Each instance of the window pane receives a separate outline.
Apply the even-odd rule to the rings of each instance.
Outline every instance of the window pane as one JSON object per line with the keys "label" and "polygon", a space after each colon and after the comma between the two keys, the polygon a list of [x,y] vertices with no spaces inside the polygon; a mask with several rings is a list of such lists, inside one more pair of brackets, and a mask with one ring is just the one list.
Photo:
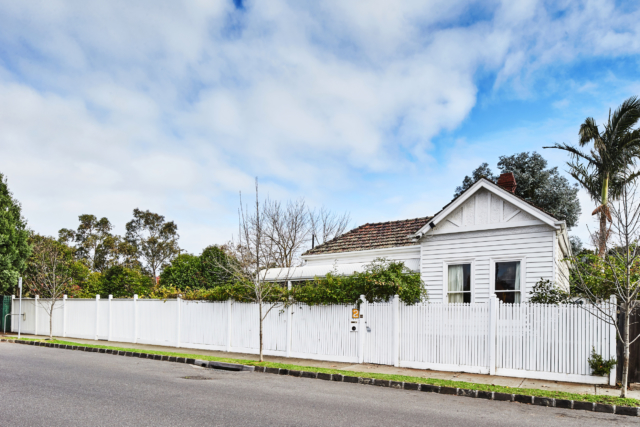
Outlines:
{"label": "window pane", "polygon": [[448,296],[448,302],[451,303],[471,303],[471,293],[469,292],[462,292],[458,293],[449,293]]}
{"label": "window pane", "polygon": [[497,295],[498,299],[505,303],[520,303],[520,292],[516,291],[517,292],[496,292],[496,297]]}
{"label": "window pane", "polygon": [[464,285],[463,287],[464,291],[469,292],[471,291],[470,286],[470,264],[464,264],[463,267],[463,281]]}
{"label": "window pane", "polygon": [[495,264],[495,291],[508,290],[520,290],[520,262],[500,262]]}
{"label": "window pane", "polygon": [[459,292],[463,291],[470,292],[470,264],[462,264],[458,265],[448,265],[448,290],[451,292]]}
{"label": "window pane", "polygon": [[463,293],[459,293],[451,294],[452,293],[448,294],[448,302],[451,303],[461,303],[464,301],[463,297]]}

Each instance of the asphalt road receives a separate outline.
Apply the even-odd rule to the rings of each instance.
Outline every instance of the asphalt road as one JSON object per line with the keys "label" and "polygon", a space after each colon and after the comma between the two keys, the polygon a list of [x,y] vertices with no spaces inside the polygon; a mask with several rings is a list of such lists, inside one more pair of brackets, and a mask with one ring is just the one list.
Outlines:
{"label": "asphalt road", "polygon": [[[638,425],[640,420],[622,416],[540,407],[522,404],[400,390],[259,373],[214,371],[182,364],[93,353],[2,343],[0,347],[0,426],[125,425],[156,426],[208,425],[251,426],[411,426],[418,425],[441,426],[538,426],[542,425],[589,426]],[[183,379],[187,376],[204,376],[212,379],[206,380]]]}

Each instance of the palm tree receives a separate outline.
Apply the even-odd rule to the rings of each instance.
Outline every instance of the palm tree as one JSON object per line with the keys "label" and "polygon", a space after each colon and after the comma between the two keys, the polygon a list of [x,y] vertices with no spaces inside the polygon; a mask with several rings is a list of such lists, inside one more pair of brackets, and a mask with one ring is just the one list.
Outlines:
{"label": "palm tree", "polygon": [[597,234],[598,252],[599,256],[604,257],[608,238],[607,221],[612,221],[608,206],[610,200],[616,200],[620,195],[623,185],[636,179],[640,173],[626,173],[629,167],[635,165],[636,160],[640,154],[640,130],[633,128],[640,119],[640,98],[633,96],[624,101],[613,113],[609,109],[609,117],[601,132],[594,118],[588,117],[580,127],[579,136],[579,146],[583,147],[593,141],[593,146],[588,153],[565,143],[543,148],[555,148],[564,150],[570,153],[572,157],[572,161],[568,163],[570,169],[569,173],[585,188],[591,197],[598,205],[591,215],[599,215],[599,230]]}

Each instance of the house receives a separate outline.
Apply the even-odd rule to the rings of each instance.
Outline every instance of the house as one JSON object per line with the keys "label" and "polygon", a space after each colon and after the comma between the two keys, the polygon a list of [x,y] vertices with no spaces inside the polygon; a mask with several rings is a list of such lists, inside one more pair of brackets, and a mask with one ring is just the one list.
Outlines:
{"label": "house", "polygon": [[559,220],[515,195],[516,183],[512,173],[502,174],[497,183],[482,178],[433,216],[405,220],[368,224],[356,228],[303,254],[305,265],[297,268],[289,276],[289,280],[307,280],[334,270],[341,274],[351,274],[377,258],[403,261],[409,269],[420,272],[427,289],[430,301],[455,303],[470,302],[487,302],[489,297],[495,293],[502,302],[525,302],[535,284],[542,279],[548,279],[564,289],[568,289],[567,266],[561,260],[570,255],[570,245],[565,222]]}

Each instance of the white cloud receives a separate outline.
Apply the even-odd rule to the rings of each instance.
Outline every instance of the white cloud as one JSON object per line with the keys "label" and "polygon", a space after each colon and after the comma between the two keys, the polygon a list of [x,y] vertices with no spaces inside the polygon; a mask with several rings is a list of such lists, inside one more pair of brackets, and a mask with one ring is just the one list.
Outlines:
{"label": "white cloud", "polygon": [[[306,2],[246,2],[244,11],[236,11],[230,1],[176,3],[111,1],[76,3],[54,0],[43,2],[0,2],[0,100],[0,170],[7,175],[33,227],[48,233],[73,225],[79,213],[105,215],[122,227],[135,207],[156,210],[179,222],[184,244],[192,252],[233,232],[237,191],[252,192],[253,176],[260,176],[264,192],[274,197],[307,196],[311,202],[370,215],[374,206],[380,216],[425,209],[422,203],[398,207],[409,193],[444,174],[451,188],[488,150],[478,149],[475,141],[459,144],[464,156],[434,157],[432,137],[458,128],[478,101],[477,73],[496,74],[496,91],[515,91],[519,97],[532,96],[530,82],[540,78],[536,71],[583,56],[635,54],[639,51],[638,12],[620,14],[608,1],[575,3],[442,1]],[[426,188],[419,190],[430,203],[447,201],[447,196]],[[366,208],[368,194],[375,200]]]}

